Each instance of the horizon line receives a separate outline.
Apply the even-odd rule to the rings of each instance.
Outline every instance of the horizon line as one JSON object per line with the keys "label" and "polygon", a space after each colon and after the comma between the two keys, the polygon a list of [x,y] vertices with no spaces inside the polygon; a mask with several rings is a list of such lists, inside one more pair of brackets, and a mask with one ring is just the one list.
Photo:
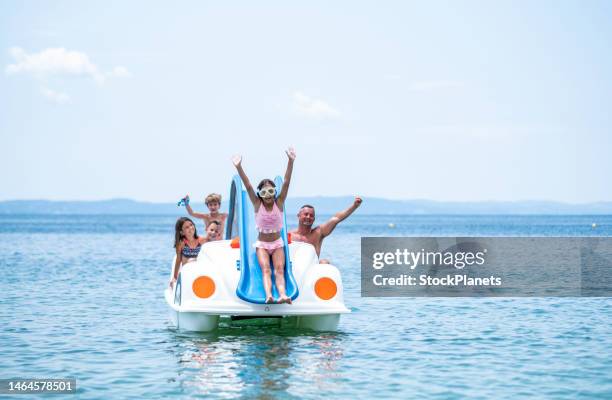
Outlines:
{"label": "horizon line", "polygon": [[[516,200],[493,200],[489,199],[485,200],[441,200],[422,198],[398,199],[381,197],[365,196],[358,196],[363,199],[378,200],[393,202],[416,202],[420,201],[424,202],[445,203],[553,203],[567,205],[574,205],[578,206],[608,203],[612,203],[612,200],[599,200],[583,202],[571,202],[560,200],[526,199]],[[19,202],[34,202],[38,201],[43,202],[65,203],[68,202],[89,203],[119,201],[127,201],[136,203],[155,204],[173,204],[175,201],[158,201],[140,200],[124,197],[114,197],[102,199],[90,200],[74,199],[76,200],[66,199],[62,199],[58,200],[54,199],[37,198],[25,199],[1,199],[0,203]],[[321,198],[325,199],[352,198],[357,197],[354,195],[336,195],[330,196],[316,195],[310,196],[298,196],[288,197],[287,200],[305,198]],[[221,201],[227,203],[227,199]]]}

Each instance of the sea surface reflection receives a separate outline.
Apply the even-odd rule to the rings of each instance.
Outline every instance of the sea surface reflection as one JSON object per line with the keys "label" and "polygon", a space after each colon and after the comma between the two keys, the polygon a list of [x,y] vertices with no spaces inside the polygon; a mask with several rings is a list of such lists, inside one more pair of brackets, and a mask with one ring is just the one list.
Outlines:
{"label": "sea surface reflection", "polygon": [[226,398],[238,397],[264,399],[273,398],[301,398],[300,394],[312,394],[313,390],[323,393],[343,376],[337,365],[344,355],[343,343],[346,335],[340,332],[330,333],[310,333],[284,327],[266,325],[262,326],[222,327],[213,333],[189,333],[172,329],[168,329],[169,339],[175,342],[174,353],[177,363],[177,378],[184,393],[196,396]]}

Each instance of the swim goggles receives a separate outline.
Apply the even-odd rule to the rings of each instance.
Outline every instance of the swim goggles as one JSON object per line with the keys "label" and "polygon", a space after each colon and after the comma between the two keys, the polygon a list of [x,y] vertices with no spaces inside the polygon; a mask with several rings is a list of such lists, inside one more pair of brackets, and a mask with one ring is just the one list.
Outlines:
{"label": "swim goggles", "polygon": [[263,188],[259,190],[258,194],[262,197],[270,196],[274,196],[276,193],[276,189],[273,187],[269,187],[267,188]]}

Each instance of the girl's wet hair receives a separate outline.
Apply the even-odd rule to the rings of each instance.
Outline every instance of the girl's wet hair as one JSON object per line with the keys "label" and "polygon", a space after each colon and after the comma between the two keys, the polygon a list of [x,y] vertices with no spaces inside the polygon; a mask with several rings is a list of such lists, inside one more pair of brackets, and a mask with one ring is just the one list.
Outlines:
{"label": "girl's wet hair", "polygon": [[275,188],[276,188],[275,182],[269,179],[264,179],[258,184],[257,189],[257,195],[261,200],[261,195],[260,197],[259,192],[264,186],[269,185]]}
{"label": "girl's wet hair", "polygon": [[184,238],[181,231],[182,231],[183,224],[188,221],[192,223],[194,227],[194,238],[198,238],[197,230],[195,225],[194,223],[190,218],[186,217],[182,217],[177,220],[177,221],[175,225],[175,238],[174,247],[176,248],[182,239]]}

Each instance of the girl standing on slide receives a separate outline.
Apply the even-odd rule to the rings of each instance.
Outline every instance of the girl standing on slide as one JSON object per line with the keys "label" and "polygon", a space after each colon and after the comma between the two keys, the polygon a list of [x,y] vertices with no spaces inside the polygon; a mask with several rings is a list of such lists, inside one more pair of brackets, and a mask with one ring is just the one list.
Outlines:
{"label": "girl standing on slide", "polygon": [[263,179],[257,187],[257,194],[254,190],[241,165],[242,157],[238,155],[233,157],[233,162],[243,183],[255,210],[255,219],[259,235],[255,244],[257,257],[262,271],[264,288],[266,297],[265,303],[275,302],[272,295],[271,260],[274,267],[275,281],[279,296],[278,303],[284,303],[291,304],[291,298],[286,295],[284,274],[285,266],[285,260],[284,243],[280,235],[283,224],[282,214],[291,178],[293,166],[296,155],[294,148],[289,148],[286,152],[288,159],[288,163],[282,187],[277,199],[275,183],[269,179]]}

